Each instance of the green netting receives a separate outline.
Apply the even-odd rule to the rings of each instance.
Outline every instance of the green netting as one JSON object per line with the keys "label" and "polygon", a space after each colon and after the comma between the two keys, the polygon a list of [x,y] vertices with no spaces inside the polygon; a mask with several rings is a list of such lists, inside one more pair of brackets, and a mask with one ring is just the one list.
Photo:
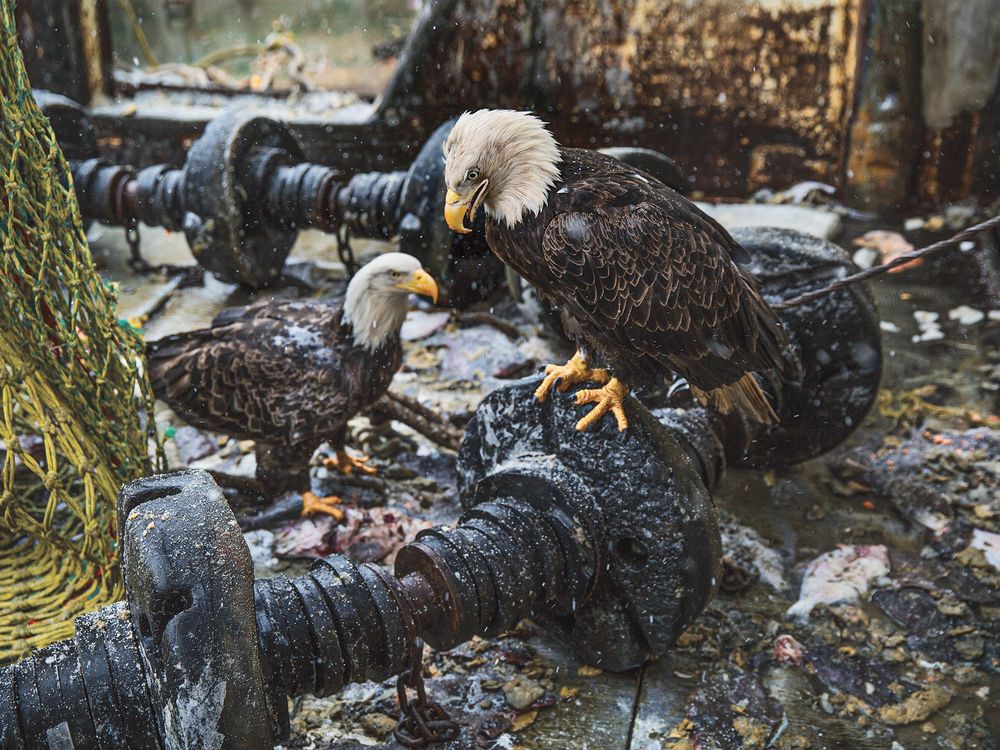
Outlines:
{"label": "green netting", "polygon": [[22,657],[28,650],[71,635],[73,617],[114,600],[122,594],[115,545],[114,501],[121,483],[150,472],[149,444],[156,444],[155,428],[141,416],[152,413],[151,390],[143,369],[142,343],[135,331],[117,321],[115,291],[103,282],[94,268],[68,169],[48,122],[35,104],[16,39],[12,0],[0,0],[0,267],[0,462],[0,662]]}

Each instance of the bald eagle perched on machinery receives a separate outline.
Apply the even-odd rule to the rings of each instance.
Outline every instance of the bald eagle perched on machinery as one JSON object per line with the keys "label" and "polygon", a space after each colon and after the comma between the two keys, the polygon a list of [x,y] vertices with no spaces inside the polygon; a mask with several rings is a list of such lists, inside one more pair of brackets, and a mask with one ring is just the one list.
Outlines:
{"label": "bald eagle perched on machinery", "polygon": [[[535,286],[541,295],[560,310],[566,332],[578,342],[577,354],[563,366],[549,365],[535,396],[543,401],[557,380],[559,391],[582,382],[596,382],[603,387],[578,391],[577,404],[597,404],[576,426],[584,431],[611,410],[621,431],[628,425],[621,403],[631,387],[662,382],[671,370],[684,378],[699,401],[727,413],[737,410],[760,423],[774,424],[778,418],[752,373],[784,372],[793,366],[782,357],[789,340],[776,315],[759,294],[756,280],[732,260],[745,252],[720,225],[679,194],[656,179],[594,150],[561,148],[541,120],[529,113],[506,110],[482,110],[461,115],[445,143],[446,221],[455,232],[467,233],[480,206],[486,212],[486,236],[492,252]],[[587,361],[589,353],[599,354],[611,370],[592,369]]]}
{"label": "bald eagle perched on machinery", "polygon": [[[437,285],[415,257],[396,252],[379,256],[360,269],[349,282],[343,301],[298,301],[268,302],[222,311],[209,328],[176,334],[147,344],[150,375],[155,395],[167,403],[180,417],[196,427],[256,441],[257,480],[264,496],[290,489],[309,491],[309,461],[314,451],[326,440],[336,449],[335,467],[345,473],[375,471],[345,452],[346,424],[352,417],[384,395],[402,362],[401,329],[411,292],[432,297],[437,302]],[[330,510],[330,503],[304,494],[304,513]]]}

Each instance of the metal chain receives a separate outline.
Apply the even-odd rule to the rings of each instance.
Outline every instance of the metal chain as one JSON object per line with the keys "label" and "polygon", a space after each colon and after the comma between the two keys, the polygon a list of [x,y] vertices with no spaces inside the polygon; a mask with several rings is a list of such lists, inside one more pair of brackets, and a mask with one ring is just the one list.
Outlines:
{"label": "metal chain", "polygon": [[[409,668],[398,676],[396,686],[401,715],[393,733],[398,743],[407,748],[423,748],[431,744],[452,741],[459,737],[459,724],[451,719],[443,707],[427,698],[422,672],[424,645],[420,639],[415,639]],[[408,688],[416,692],[416,699],[410,700],[407,692]]]}
{"label": "metal chain", "polygon": [[344,265],[347,272],[348,279],[352,278],[357,269],[356,259],[350,241],[350,229],[349,225],[345,223],[342,229],[336,232],[338,256]]}
{"label": "metal chain", "polygon": [[141,240],[138,227],[138,219],[133,216],[128,216],[125,221],[125,237],[130,253],[130,257],[128,263],[129,267],[137,274],[145,274],[150,273],[155,269],[141,256]]}
{"label": "metal chain", "polygon": [[197,264],[180,266],[172,264],[163,264],[156,266],[149,263],[141,254],[141,239],[138,226],[138,219],[132,216],[124,218],[125,236],[130,253],[128,265],[135,273],[142,275],[157,273],[170,276],[178,274],[182,277],[179,286],[183,288],[202,284],[203,279],[203,269]]}

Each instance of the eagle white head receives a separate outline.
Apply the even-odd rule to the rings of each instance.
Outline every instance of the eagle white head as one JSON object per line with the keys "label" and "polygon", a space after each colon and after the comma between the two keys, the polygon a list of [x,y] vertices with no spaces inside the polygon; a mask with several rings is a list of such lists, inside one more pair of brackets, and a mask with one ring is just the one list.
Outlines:
{"label": "eagle white head", "polygon": [[431,297],[435,303],[438,297],[438,289],[435,281],[422,267],[420,262],[414,257],[400,252],[392,252],[379,255],[356,272],[347,287],[343,309],[343,320],[352,326],[355,344],[375,351],[393,335],[398,335],[407,311],[408,294],[412,292]]}
{"label": "eagle white head", "polygon": [[537,215],[545,205],[549,191],[558,180],[560,155],[558,143],[539,118],[528,112],[483,109],[473,113],[466,112],[459,118],[444,144],[446,196],[445,217],[451,230],[463,233],[471,231],[470,226],[480,206],[492,217],[512,228],[527,215]]}

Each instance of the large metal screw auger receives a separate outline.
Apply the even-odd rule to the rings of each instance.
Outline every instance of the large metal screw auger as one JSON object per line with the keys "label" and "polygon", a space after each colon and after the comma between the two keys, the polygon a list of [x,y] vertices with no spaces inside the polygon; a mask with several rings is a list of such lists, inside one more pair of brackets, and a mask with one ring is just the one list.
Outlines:
{"label": "large metal screw auger", "polygon": [[[276,283],[300,229],[315,228],[326,232],[378,239],[400,238],[401,249],[420,258],[446,280],[461,280],[451,290],[452,303],[462,307],[488,295],[504,275],[481,235],[473,239],[452,234],[442,220],[444,187],[441,149],[452,123],[445,123],[431,135],[408,170],[343,176],[333,168],[307,162],[297,140],[283,123],[245,110],[229,109],[213,120],[191,146],[182,169],[163,164],[139,168],[109,163],[98,157],[97,139],[87,113],[71,100],[38,91],[35,95],[52,124],[69,161],[84,218],[126,228],[134,251],[138,222],[183,232],[198,263],[223,280],[259,289]],[[482,282],[468,284],[469,275]]]}
{"label": "large metal screw auger", "polygon": [[[225,281],[259,289],[277,282],[300,229],[311,228],[335,234],[344,249],[347,235],[386,240],[398,236],[401,250],[418,257],[442,284],[443,303],[461,308],[489,297],[505,275],[501,262],[488,249],[483,232],[453,234],[443,220],[444,183],[442,145],[455,121],[444,122],[425,143],[408,170],[342,175],[336,169],[305,161],[301,146],[285,124],[246,110],[229,109],[213,120],[189,149],[182,170],[163,164],[139,168],[108,163],[99,157],[95,129],[84,109],[70,100],[44,92],[34,92],[44,113],[49,117],[71,167],[78,199],[85,219],[125,227],[136,266],[142,262],[138,252],[138,223],[183,232],[198,263]],[[619,148],[609,152],[680,187],[683,177],[671,160],[649,149]],[[346,254],[344,260],[349,267],[353,260]]]}
{"label": "large metal screw auger", "polygon": [[[456,729],[432,705],[406,698],[407,685],[419,687],[419,638],[438,649],[453,647],[475,635],[496,636],[529,614],[564,635],[582,660],[616,671],[662,655],[706,606],[720,579],[721,542],[710,491],[734,459],[771,467],[815,456],[837,444],[860,422],[876,396],[881,364],[877,314],[865,290],[857,285],[782,312],[805,366],[804,380],[781,388],[781,426],[762,433],[737,419],[692,406],[648,411],[634,399],[627,403],[631,428],[621,435],[610,422],[589,433],[576,433],[577,408],[569,396],[556,396],[539,405],[531,396],[538,379],[524,380],[488,395],[470,424],[458,459],[464,514],[454,526],[425,530],[398,552],[393,573],[334,554],[316,562],[307,576],[254,580],[251,556],[219,488],[201,471],[145,478],[124,487],[118,501],[127,600],[77,620],[76,635],[0,672],[0,750],[51,748],[222,748],[228,750],[269,748],[288,733],[287,697],[305,694],[328,695],[355,681],[382,680],[400,672],[400,701],[435,728],[434,738],[453,737]],[[842,277],[852,265],[837,247],[790,231],[740,233],[767,295],[786,298]]]}

